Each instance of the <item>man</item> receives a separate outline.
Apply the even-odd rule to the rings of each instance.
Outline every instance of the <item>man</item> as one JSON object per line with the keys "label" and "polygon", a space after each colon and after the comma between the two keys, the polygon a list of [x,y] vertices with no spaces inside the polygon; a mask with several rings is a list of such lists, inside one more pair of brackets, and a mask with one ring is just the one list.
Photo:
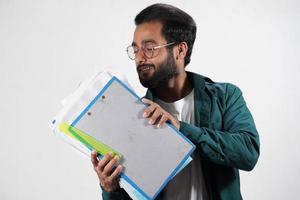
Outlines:
{"label": "man", "polygon": [[[253,169],[259,156],[259,137],[253,120],[240,91],[236,86],[226,83],[216,83],[209,79],[197,74],[185,71],[185,67],[189,64],[196,33],[196,25],[193,19],[185,12],[175,7],[164,4],[154,4],[141,11],[135,18],[136,27],[132,44],[127,49],[128,56],[135,61],[139,78],[142,85],[148,88],[147,94],[143,101],[149,105],[144,112],[144,117],[149,118],[149,123],[159,127],[167,122],[173,125],[196,145],[196,150],[193,156],[193,161],[178,174],[170,182],[156,199],[200,200],[215,199],[229,200],[242,199],[240,191],[239,169],[249,171]],[[122,165],[116,165],[117,159],[108,154],[102,160],[98,160],[94,151],[91,156],[94,168],[99,178],[103,193],[103,199],[131,199],[128,195],[119,185],[119,176],[122,170]]]}

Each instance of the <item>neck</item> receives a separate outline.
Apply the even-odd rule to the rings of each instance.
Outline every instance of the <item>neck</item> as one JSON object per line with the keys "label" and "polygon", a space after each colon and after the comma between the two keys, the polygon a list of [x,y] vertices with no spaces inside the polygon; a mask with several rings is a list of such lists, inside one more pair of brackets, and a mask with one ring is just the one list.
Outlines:
{"label": "neck", "polygon": [[153,91],[156,97],[166,102],[173,102],[181,99],[188,95],[192,90],[193,89],[187,77],[187,75],[185,71],[180,73],[175,77],[174,77],[171,79],[164,85],[154,89]]}

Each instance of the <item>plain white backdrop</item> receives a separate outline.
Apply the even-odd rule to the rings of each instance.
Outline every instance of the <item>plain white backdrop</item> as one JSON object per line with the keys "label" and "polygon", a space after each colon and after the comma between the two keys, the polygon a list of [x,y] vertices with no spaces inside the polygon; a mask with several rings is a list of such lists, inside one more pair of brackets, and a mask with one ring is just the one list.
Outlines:
{"label": "plain white backdrop", "polygon": [[[76,89],[78,83],[100,70],[113,70],[126,77],[139,95],[143,95],[146,90],[139,85],[134,63],[127,57],[125,49],[132,41],[132,35],[135,27],[133,20],[137,12],[156,1],[141,1],[59,0],[0,0],[0,126],[1,130],[0,149],[0,200],[29,200],[52,199],[61,200],[102,199],[97,179],[89,159],[81,155],[52,134],[48,124],[61,107],[60,100]],[[214,81],[235,83],[243,90],[244,96],[253,115],[261,137],[261,156],[255,169],[250,172],[241,172],[241,186],[244,198],[248,200],[267,199],[277,200],[286,199],[299,199],[300,176],[300,135],[299,128],[300,120],[299,96],[300,62],[300,2],[296,0],[199,0],[195,1],[163,1],[179,7],[189,13],[199,26],[191,63],[186,69],[211,77]]]}

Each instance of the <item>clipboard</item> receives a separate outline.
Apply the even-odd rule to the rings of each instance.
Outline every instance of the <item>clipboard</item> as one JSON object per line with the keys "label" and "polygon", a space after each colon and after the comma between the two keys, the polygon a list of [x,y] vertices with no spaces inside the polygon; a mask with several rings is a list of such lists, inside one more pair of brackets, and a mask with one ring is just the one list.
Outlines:
{"label": "clipboard", "polygon": [[[194,143],[192,143],[172,125],[167,124],[160,129],[148,124],[148,119],[143,118],[142,114],[146,106],[136,94],[125,84],[114,76],[110,77],[104,74],[96,75],[85,88],[81,90],[81,94],[74,98],[73,103],[66,111],[53,121],[54,130],[58,134],[63,134],[63,130],[59,128],[63,122],[71,128],[78,130],[86,134],[91,138],[106,146],[108,151],[111,151],[122,158],[121,163],[125,168],[121,175],[121,179],[125,181],[146,199],[154,199],[172,178],[186,163],[195,149]],[[80,139],[64,134],[65,139],[77,141],[71,144],[76,148],[89,152],[94,148],[89,141],[88,145]],[[102,86],[97,85],[101,79]],[[78,101],[82,101],[78,107]]]}

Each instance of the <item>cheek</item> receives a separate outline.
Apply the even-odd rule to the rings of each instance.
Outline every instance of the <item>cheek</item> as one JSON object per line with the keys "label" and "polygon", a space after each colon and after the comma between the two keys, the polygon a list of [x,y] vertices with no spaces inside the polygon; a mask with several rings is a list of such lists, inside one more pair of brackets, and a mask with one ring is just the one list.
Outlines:
{"label": "cheek", "polygon": [[157,59],[156,61],[152,61],[151,64],[154,65],[154,69],[157,70],[159,69],[162,63],[163,62],[159,60],[159,62]]}
{"label": "cheek", "polygon": [[154,66],[155,64],[155,68],[159,68],[162,64],[166,63],[168,59],[168,54],[166,54],[156,57],[156,59],[153,59],[151,62]]}
{"label": "cheek", "polygon": [[136,66],[138,66],[138,62],[135,58],[134,62],[135,61]]}

